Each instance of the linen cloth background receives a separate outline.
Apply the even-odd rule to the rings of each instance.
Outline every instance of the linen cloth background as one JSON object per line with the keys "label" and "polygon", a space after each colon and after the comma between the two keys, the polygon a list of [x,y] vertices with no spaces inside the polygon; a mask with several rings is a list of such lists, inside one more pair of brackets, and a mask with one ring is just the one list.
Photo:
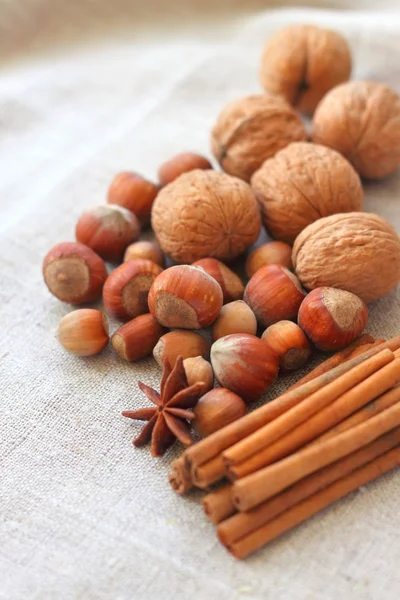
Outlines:
{"label": "linen cloth background", "polygon": [[[142,406],[146,401],[135,385],[138,378],[157,387],[160,373],[151,360],[125,365],[108,349],[100,356],[81,360],[65,353],[53,337],[60,318],[72,309],[50,296],[41,279],[42,256],[57,242],[72,240],[75,221],[84,208],[103,202],[110,179],[119,170],[134,169],[154,179],[157,164],[179,150],[192,149],[209,154],[209,130],[219,110],[231,99],[259,91],[258,64],[262,47],[272,31],[290,22],[309,22],[336,28],[350,41],[354,57],[354,77],[384,81],[400,92],[400,17],[397,0],[351,4],[345,2],[278,8],[263,1],[142,2],[117,1],[5,0],[0,1],[0,268],[0,304],[2,331],[0,338],[0,379],[1,383],[0,456],[0,597],[7,599],[163,600],[244,599],[399,599],[399,475],[395,471],[346,498],[244,562],[236,562],[217,542],[213,527],[205,521],[197,494],[181,499],[170,490],[166,476],[174,451],[161,460],[152,460],[147,449],[137,450],[130,443],[139,426],[121,417],[120,410]],[[386,216],[400,231],[400,174],[366,186],[366,209]],[[387,338],[400,333],[400,294],[393,293],[371,306],[369,332]],[[272,399],[283,388],[280,383],[265,396]]]}

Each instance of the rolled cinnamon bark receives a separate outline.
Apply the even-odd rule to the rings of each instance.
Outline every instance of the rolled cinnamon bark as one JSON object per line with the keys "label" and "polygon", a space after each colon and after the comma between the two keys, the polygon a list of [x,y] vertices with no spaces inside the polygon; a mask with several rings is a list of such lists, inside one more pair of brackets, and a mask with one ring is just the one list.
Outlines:
{"label": "rolled cinnamon bark", "polygon": [[223,452],[224,462],[228,465],[234,465],[242,462],[259,452],[305,421],[349,390],[350,390],[387,364],[394,360],[394,354],[389,350],[384,350],[347,372],[319,390],[263,427]]}
{"label": "rolled cinnamon bark", "polygon": [[217,524],[234,514],[236,511],[232,501],[232,487],[230,483],[213,492],[203,497],[202,502],[204,511],[207,517],[213,524]]}
{"label": "rolled cinnamon bark", "polygon": [[364,361],[386,348],[393,351],[400,348],[400,335],[370,350],[363,354],[340,365],[291,391],[286,392],[274,400],[264,405],[238,420],[230,424],[185,450],[184,457],[188,465],[195,467],[199,466],[218,455],[224,450],[252,433],[289,409],[305,398]]}
{"label": "rolled cinnamon bark", "polygon": [[384,339],[378,339],[374,341],[376,342],[368,343],[353,350],[351,353],[346,359],[347,360],[354,358],[363,353],[369,350],[378,346],[379,346],[387,340]]}
{"label": "rolled cinnamon bark", "polygon": [[351,492],[377,478],[400,464],[400,447],[398,446],[348,475],[296,505],[273,520],[244,537],[228,546],[228,550],[237,558],[244,558],[315,514]]}
{"label": "rolled cinnamon bark", "polygon": [[248,511],[292,485],[297,481],[370,443],[388,431],[400,425],[400,402],[379,414],[347,431],[340,434],[331,439],[314,446],[306,448],[274,464],[235,482],[233,486],[233,502],[236,508],[241,511]]}
{"label": "rolled cinnamon bark", "polygon": [[222,455],[219,455],[198,467],[191,470],[191,477],[194,485],[202,489],[207,489],[211,485],[223,479],[225,475],[225,469],[222,457]]}
{"label": "rolled cinnamon bark", "polygon": [[330,404],[282,437],[241,463],[234,465],[229,465],[226,470],[228,477],[233,480],[247,476],[283,458],[320,435],[343,420],[369,402],[382,394],[395,385],[400,380],[400,358],[391,362]]}
{"label": "rolled cinnamon bark", "polygon": [[172,488],[175,491],[179,494],[183,494],[188,491],[193,487],[193,484],[189,470],[187,467],[183,458],[179,458],[174,461],[171,465],[171,471],[169,475],[169,481]]}
{"label": "rolled cinnamon bark", "polygon": [[361,353],[368,350],[375,341],[373,337],[369,334],[363,334],[344,349],[336,353],[320,364],[293,385],[289,387],[287,391],[293,390],[302,385],[331,370],[337,366],[343,363],[351,357],[353,353],[359,349]]}
{"label": "rolled cinnamon bark", "polygon": [[375,400],[369,403],[348,418],[341,422],[336,426],[328,430],[328,431],[311,442],[307,447],[333,437],[338,434],[348,430],[357,425],[365,421],[400,401],[400,386],[396,386]]}
{"label": "rolled cinnamon bark", "polygon": [[217,530],[217,534],[223,545],[228,546],[249,534],[287,510],[313,494],[334,482],[346,476],[357,468],[369,462],[400,444],[400,427],[397,427],[366,446],[298,482],[283,492],[250,511],[246,512],[239,512],[219,523]]}

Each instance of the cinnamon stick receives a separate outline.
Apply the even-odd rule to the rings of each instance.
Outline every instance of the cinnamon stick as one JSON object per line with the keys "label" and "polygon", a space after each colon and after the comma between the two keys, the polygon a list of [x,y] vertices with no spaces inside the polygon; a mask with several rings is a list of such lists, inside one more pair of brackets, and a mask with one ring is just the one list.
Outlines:
{"label": "cinnamon stick", "polygon": [[193,487],[193,483],[191,477],[190,472],[183,458],[181,457],[172,462],[171,467],[171,471],[169,475],[169,482],[173,490],[179,494],[183,494],[188,491]]}
{"label": "cinnamon stick", "polygon": [[247,511],[260,504],[304,477],[365,446],[388,431],[400,425],[400,402],[381,413],[345,432],[314,446],[306,448],[274,464],[235,482],[233,486],[233,501],[236,508],[241,511]]}
{"label": "cinnamon stick", "polygon": [[367,360],[336,379],[316,392],[263,427],[223,452],[224,462],[228,465],[233,465],[241,463],[286,434],[295,427],[303,423],[313,415],[376,372],[384,366],[394,360],[394,354],[388,350],[383,351]]}
{"label": "cinnamon stick", "polygon": [[363,353],[373,348],[381,345],[386,340],[382,339],[378,339],[374,341],[376,342],[370,343],[364,344],[364,345],[357,348],[351,352],[351,354],[345,359],[348,360],[354,358]]}
{"label": "cinnamon stick", "polygon": [[210,493],[203,497],[202,502],[204,511],[208,519],[215,525],[227,519],[236,512],[232,499],[232,486],[228,484],[215,491]]}
{"label": "cinnamon stick", "polygon": [[[354,351],[367,345],[375,342],[374,337],[368,334],[363,334],[348,346],[335,354],[320,364],[298,381],[290,387],[289,387],[287,391],[293,390],[300,386],[329,371],[346,361]],[[366,346],[364,350],[365,352],[368,348]]]}
{"label": "cinnamon stick", "polygon": [[258,440],[260,451],[255,448],[255,453],[248,459],[236,465],[229,465],[226,471],[229,478],[234,480],[246,476],[283,458],[305,444],[315,439],[320,435],[339,423],[366,404],[379,396],[395,385],[400,380],[400,358],[393,361],[344,394],[304,422],[268,446],[268,440]]}
{"label": "cinnamon stick", "polygon": [[191,470],[191,476],[193,484],[202,489],[204,489],[224,478],[225,474],[225,467],[223,462],[222,455],[218,455],[209,461]]}
{"label": "cinnamon stick", "polygon": [[274,497],[248,512],[239,512],[221,522],[217,528],[217,536],[224,545],[228,546],[257,529],[277,516],[323,488],[346,476],[357,468],[369,462],[400,444],[400,426],[366,446],[298,482],[280,494]]}
{"label": "cinnamon stick", "polygon": [[283,513],[279,516],[253,532],[228,546],[228,550],[237,558],[244,558],[281,535],[351,492],[377,478],[400,464],[400,447],[398,446],[348,475],[309,497]]}
{"label": "cinnamon stick", "polygon": [[338,434],[348,430],[360,423],[365,421],[400,401],[400,387],[398,386],[393,388],[375,400],[369,403],[348,418],[341,422],[336,426],[317,438],[312,442],[307,447],[333,437]]}
{"label": "cinnamon stick", "polygon": [[345,363],[340,365],[291,391],[286,392],[274,400],[264,405],[238,420],[230,424],[185,450],[184,455],[185,459],[189,465],[199,466],[218,455],[224,450],[255,431],[281,414],[311,394],[377,353],[381,350],[387,348],[393,351],[400,348],[400,335]]}

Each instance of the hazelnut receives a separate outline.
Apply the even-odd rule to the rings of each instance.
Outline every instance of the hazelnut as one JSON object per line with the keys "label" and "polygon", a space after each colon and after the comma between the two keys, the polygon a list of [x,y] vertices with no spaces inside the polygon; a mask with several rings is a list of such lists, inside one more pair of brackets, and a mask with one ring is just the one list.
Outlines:
{"label": "hazelnut", "polygon": [[326,287],[322,287],[314,290],[307,295],[300,307],[298,317],[299,325],[319,350],[327,351],[335,351],[348,345],[363,332],[368,320],[368,310],[364,302],[353,293],[339,289]]}
{"label": "hazelnut", "polygon": [[302,231],[296,239],[293,249],[292,257],[295,270],[303,286],[309,290],[319,287],[335,287],[352,292],[358,296],[366,303],[380,298],[396,287],[400,279],[400,240],[392,226],[380,216],[370,213],[355,212],[329,216],[315,222]]}
{"label": "hazelnut", "polygon": [[206,392],[212,389],[214,384],[214,373],[211,364],[201,356],[199,356],[186,358],[183,362],[184,369],[189,387],[190,386],[200,382],[204,383],[204,391]]}
{"label": "hazelnut", "polygon": [[217,382],[222,386],[236,393],[247,402],[252,402],[258,399],[262,394],[276,379],[278,372],[278,358],[268,347],[264,342],[255,336],[248,334],[232,334],[219,339],[211,346],[211,362]]}
{"label": "hazelnut", "polygon": [[170,267],[158,276],[151,287],[148,300],[150,311],[162,325],[172,328],[195,329],[206,327],[214,322],[220,311],[222,305],[223,295],[219,284],[201,268],[187,265]]}
{"label": "hazelnut", "polygon": [[160,191],[153,206],[152,217],[152,226],[162,250],[177,262],[191,263],[201,258],[212,257],[222,260],[229,260],[238,256],[257,240],[261,227],[261,219],[258,203],[250,187],[243,181],[215,171],[196,170],[182,175]]}
{"label": "hazelnut", "polygon": [[213,325],[212,330],[212,340],[215,341],[220,338],[233,333],[246,333],[256,335],[257,331],[257,320],[251,308],[242,300],[237,300],[237,301],[229,303],[223,306],[219,315]]}
{"label": "hazelnut", "polygon": [[296,319],[299,307],[305,296],[298,278],[286,268],[279,265],[267,265],[258,270],[250,280],[246,287],[244,295],[244,300],[250,307],[253,311],[258,321],[261,325],[268,326],[282,320],[292,320]]}
{"label": "hazelnut", "polygon": [[133,172],[121,172],[115,176],[109,188],[107,202],[115,205],[119,205],[134,213],[141,223],[146,226],[150,221],[151,210],[154,200],[157,195],[159,190],[158,186],[139,175]]}
{"label": "hazelnut", "polygon": [[364,194],[359,176],[348,161],[337,152],[329,148],[315,144],[299,142],[291,144],[264,163],[260,169],[254,174],[251,181],[253,189],[259,201],[265,226],[272,237],[293,244],[296,237],[306,226],[320,218],[332,214],[363,210]]}
{"label": "hazelnut", "polygon": [[301,328],[296,324],[291,321],[284,320],[274,324],[267,328],[262,335],[261,338],[278,357],[280,369],[283,371],[292,371],[300,368],[304,366],[310,357],[311,353],[311,349],[309,341]]}
{"label": "hazelnut", "polygon": [[224,304],[243,297],[244,286],[238,275],[221,262],[213,258],[204,258],[192,264],[202,268],[220,284],[223,294],[223,300]]}
{"label": "hazelnut", "polygon": [[127,247],[124,256],[124,262],[138,258],[143,259],[149,260],[163,268],[164,262],[164,258],[163,254],[161,250],[157,244],[153,242],[142,240],[144,241],[138,241],[131,244]]}
{"label": "hazelnut", "polygon": [[120,260],[127,245],[137,239],[140,233],[140,225],[135,215],[125,208],[115,205],[109,204],[96,207],[87,211],[82,214],[77,223],[75,232],[77,241],[86,245],[99,254],[105,260],[116,262]]}
{"label": "hazelnut", "polygon": [[212,169],[211,163],[204,157],[196,153],[188,152],[178,154],[161,164],[158,170],[158,177],[161,186],[165,186],[175,180],[181,174],[197,169],[201,169],[205,170]]}
{"label": "hazelnut", "polygon": [[345,39],[335,31],[310,25],[291,25],[275,33],[268,42],[264,50],[261,61],[260,77],[262,85],[266,91],[282,95],[289,103],[305,113],[312,113],[320,100],[331,88],[349,79],[352,65],[350,50]]}
{"label": "hazelnut", "polygon": [[128,320],[136,317],[144,313],[148,312],[148,294],[154,280],[163,271],[160,267],[151,261],[142,259],[135,259],[122,264],[111,273],[107,280],[103,290],[103,299],[104,305],[108,313],[114,317],[121,320]]}
{"label": "hazelnut", "polygon": [[44,280],[50,292],[60,300],[73,304],[79,304],[95,300],[99,297],[108,275],[104,262],[98,255],[85,245],[73,242],[65,242],[54,246],[45,257],[43,264],[43,274]]}
{"label": "hazelnut", "polygon": [[248,277],[250,278],[263,266],[271,264],[278,264],[290,270],[292,269],[292,259],[291,261],[292,248],[284,242],[280,241],[271,241],[260,246],[251,252],[247,258],[246,263],[246,272]]}
{"label": "hazelnut", "polygon": [[240,418],[246,414],[246,404],[238,395],[227,389],[223,388],[215,388],[201,397],[193,410],[195,417],[193,421],[193,428],[200,436],[205,437]]}
{"label": "hazelnut", "polygon": [[228,104],[220,114],[212,130],[211,139],[213,153],[224,171],[228,173],[249,181],[252,175],[262,164],[266,160],[293,141],[307,140],[307,135],[301,120],[295,112],[282,97],[268,94],[262,94],[245,97]]}
{"label": "hazelnut", "polygon": [[151,314],[147,313],[139,316],[128,322],[121,327],[112,335],[111,342],[114,349],[122,359],[130,362],[143,358],[152,354],[153,350],[160,338],[166,331],[154,318]]}
{"label": "hazelnut", "polygon": [[400,163],[400,98],[393,90],[381,83],[365,81],[353,81],[339,86],[330,91],[322,100],[318,106],[314,116],[313,125],[313,141],[335,149],[346,157],[362,177],[369,178],[382,178],[395,171]]}
{"label": "hazelnut", "polygon": [[188,358],[197,357],[208,358],[210,350],[210,344],[204,337],[197,333],[185,330],[176,330],[167,333],[160,338],[153,351],[153,355],[157,363],[161,366],[166,358],[172,366],[174,365],[178,356],[182,356],[184,360]]}
{"label": "hazelnut", "polygon": [[107,317],[101,311],[92,309],[79,309],[68,314],[63,317],[59,324],[57,336],[60,343],[65,349],[74,354],[80,356],[88,356],[100,353],[105,347],[109,341]]}

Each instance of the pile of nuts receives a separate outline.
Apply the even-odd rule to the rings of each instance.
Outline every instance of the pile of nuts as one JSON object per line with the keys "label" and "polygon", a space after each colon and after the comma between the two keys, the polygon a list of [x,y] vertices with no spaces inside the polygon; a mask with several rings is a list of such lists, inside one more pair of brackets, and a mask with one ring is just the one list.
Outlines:
{"label": "pile of nuts", "polygon": [[[223,109],[210,133],[213,153],[224,172],[216,171],[205,157],[192,153],[177,154],[158,168],[159,186],[132,172],[119,173],[110,185],[106,204],[84,211],[76,226],[76,242],[61,243],[50,250],[43,262],[43,277],[51,293],[62,301],[78,306],[102,298],[106,314],[125,323],[111,335],[111,345],[121,360],[136,361],[152,354],[160,366],[167,360],[172,365],[182,355],[188,386],[203,381],[207,391],[199,401],[193,426],[203,437],[244,414],[244,403],[256,401],[277,377],[278,371],[291,372],[304,366],[315,349],[331,352],[347,346],[364,330],[369,316],[366,304],[394,290],[400,279],[400,239],[390,224],[380,216],[363,212],[363,189],[360,177],[373,178],[386,176],[400,165],[400,98],[385,85],[371,82],[347,82],[351,69],[351,53],[344,39],[337,33],[312,26],[291,26],[272,36],[262,56],[261,79],[266,93],[237,100]],[[85,308],[69,313],[60,321],[58,339],[67,350],[82,357],[102,352],[109,340],[107,316],[99,310]],[[246,252],[246,285],[228,264]],[[314,115],[311,143],[296,109]],[[274,240],[248,251],[258,238],[263,224]],[[140,240],[140,231],[151,223],[157,242]],[[166,256],[177,264],[163,271]],[[114,265],[109,275],[104,260]],[[196,331],[210,328],[208,337]],[[213,389],[214,377],[221,387]]]}

